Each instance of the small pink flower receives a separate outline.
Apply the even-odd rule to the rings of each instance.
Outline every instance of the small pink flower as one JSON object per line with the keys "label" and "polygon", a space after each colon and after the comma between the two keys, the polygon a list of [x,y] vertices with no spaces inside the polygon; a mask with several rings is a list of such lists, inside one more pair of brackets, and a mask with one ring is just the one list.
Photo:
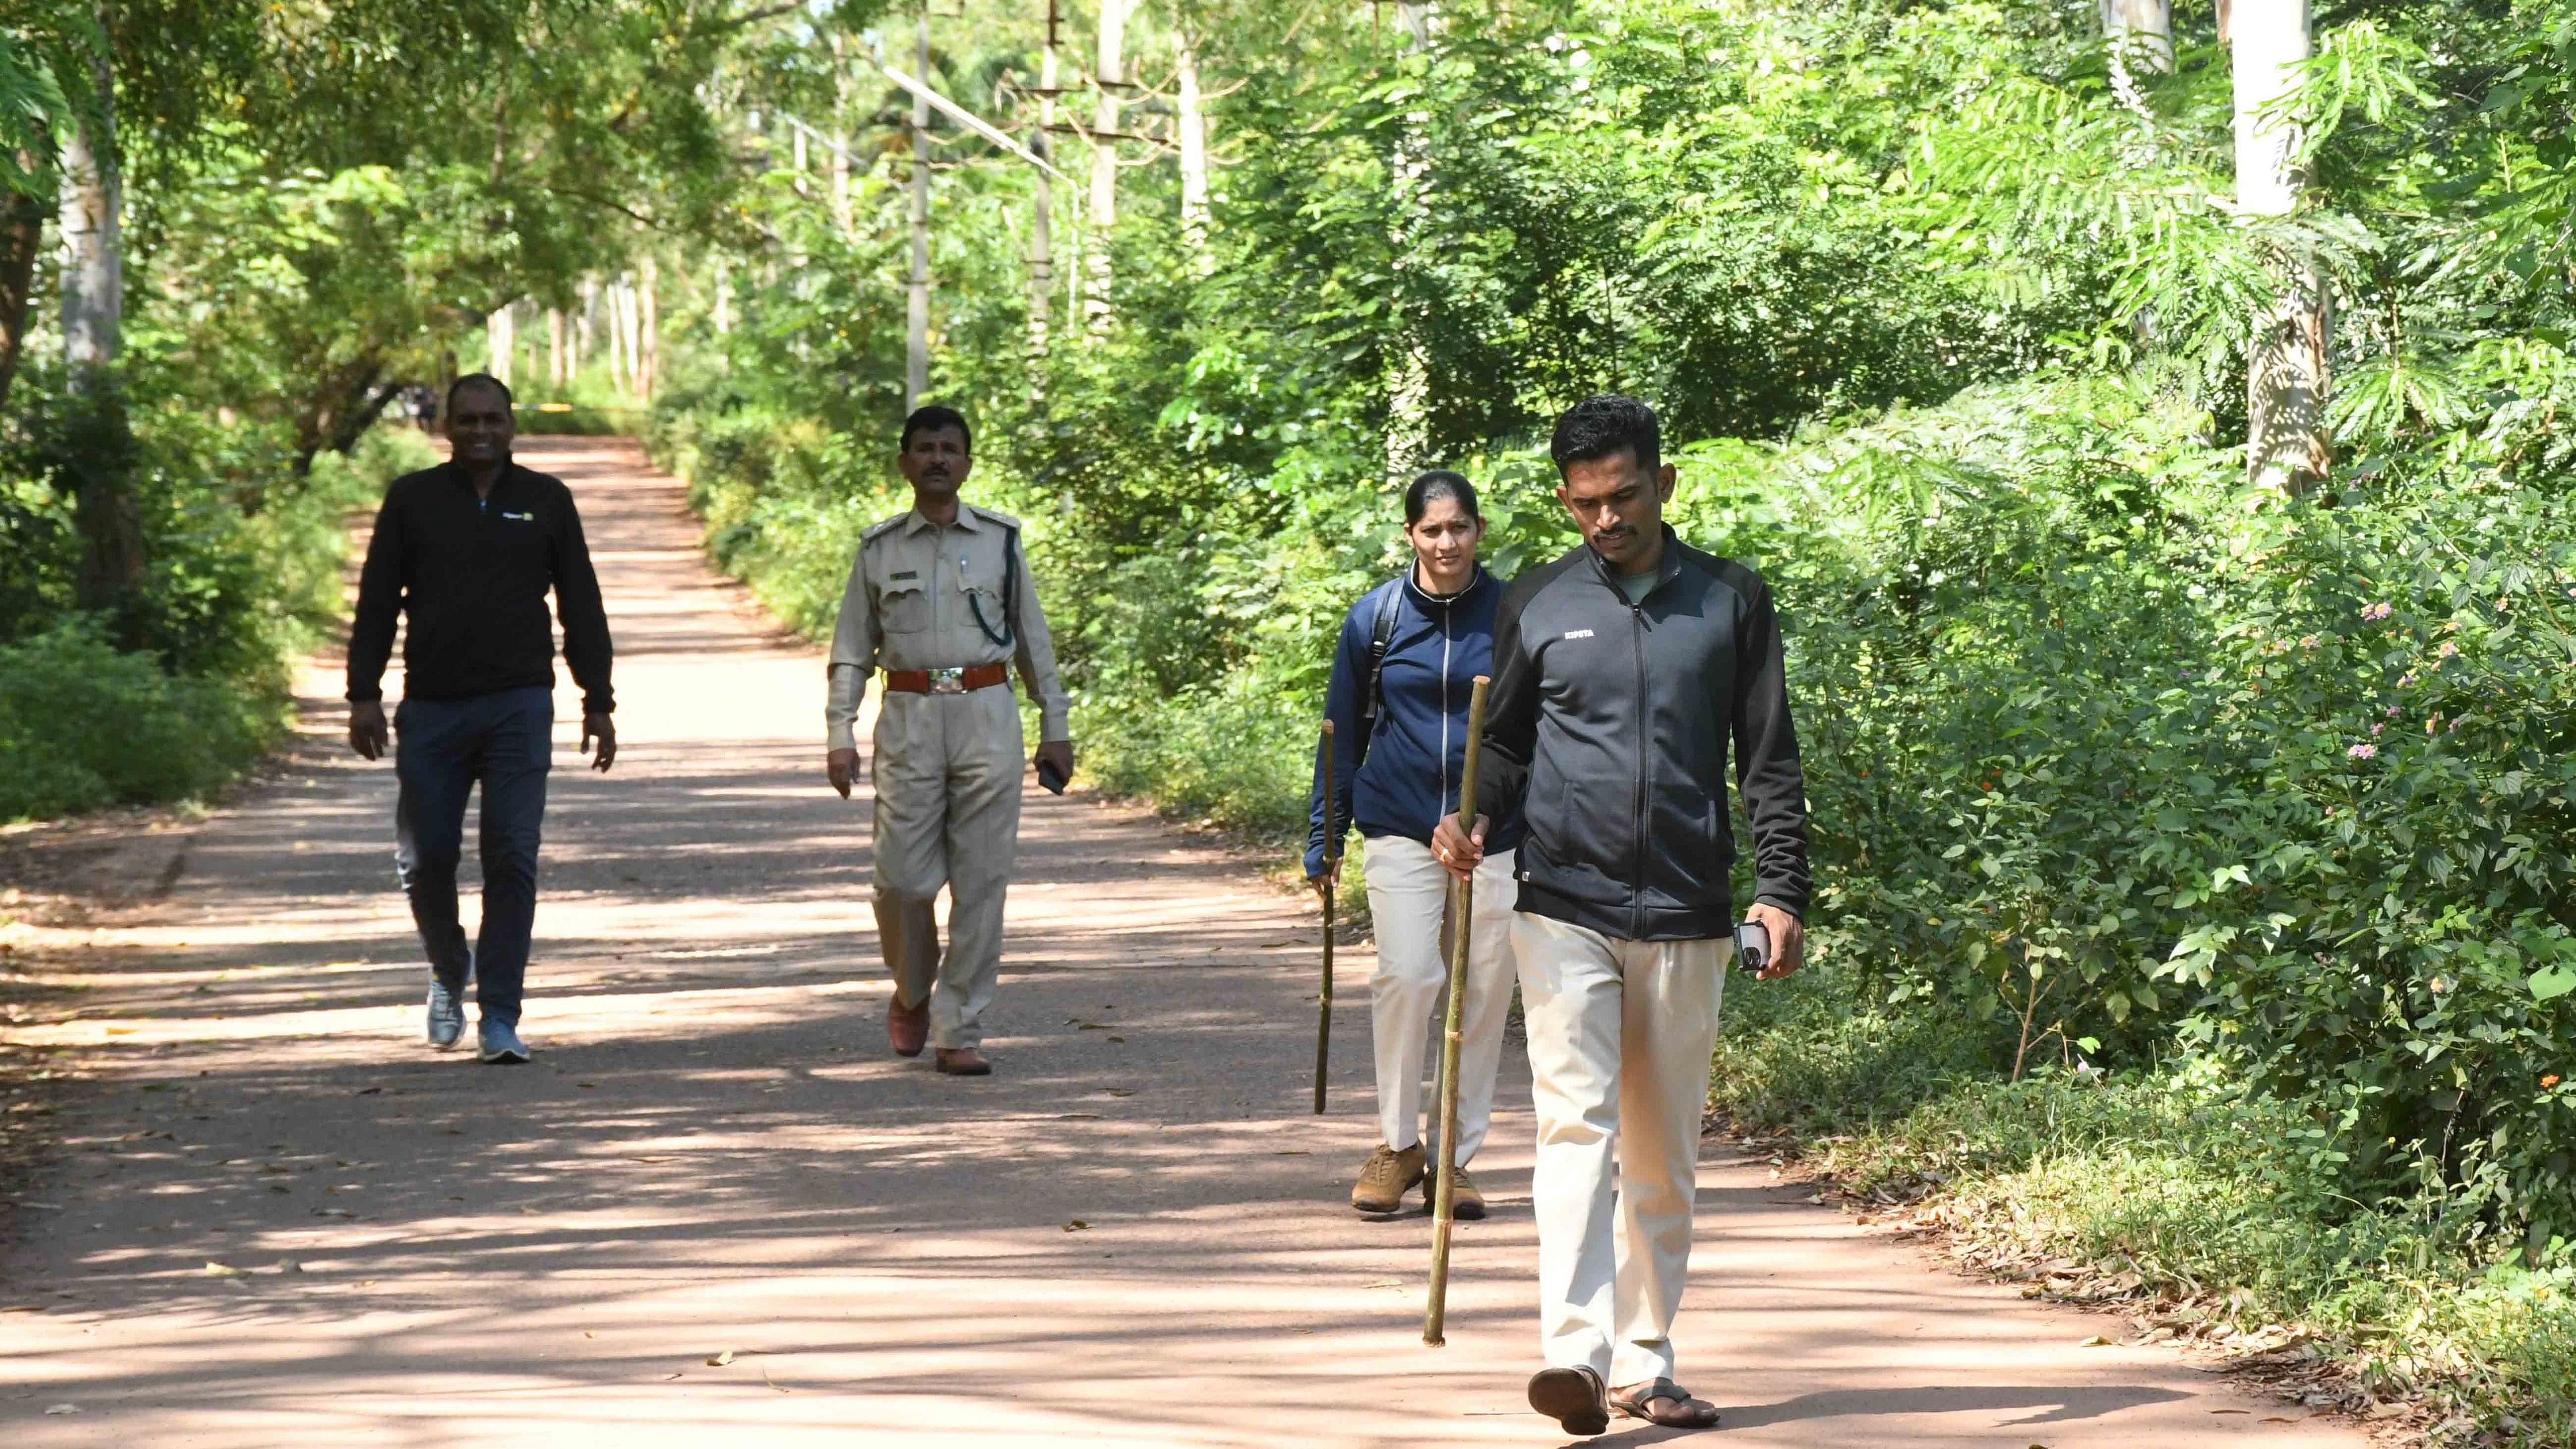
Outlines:
{"label": "small pink flower", "polygon": [[2366,606],[2361,612],[2362,620],[2369,622],[2374,622],[2388,618],[2393,611],[2393,606],[2386,602],[2377,602]]}
{"label": "small pink flower", "polygon": [[2427,720],[2426,729],[2428,736],[2435,734],[2440,723],[2440,718],[2438,714]]}
{"label": "small pink flower", "polygon": [[2367,743],[2359,743],[2350,747],[2347,752],[2349,758],[2360,760],[2366,760],[2374,758],[2377,752],[2374,745]]}
{"label": "small pink flower", "polygon": [[2399,715],[2399,706],[2392,704],[2386,708],[2385,713],[2386,717],[2393,719]]}
{"label": "small pink flower", "polygon": [[2371,731],[2372,735],[2377,736],[2384,730],[2385,722],[2374,722],[2371,726]]}
{"label": "small pink flower", "polygon": [[2304,649],[2313,650],[2319,646],[2318,636],[2310,634],[2302,637],[2300,641],[2300,647]]}
{"label": "small pink flower", "polygon": [[2455,644],[2446,640],[2437,651],[2438,656],[2446,659],[2453,656],[2458,652]]}
{"label": "small pink flower", "polygon": [[2400,677],[2398,688],[2410,687],[2416,680],[2416,675],[2410,671]]}

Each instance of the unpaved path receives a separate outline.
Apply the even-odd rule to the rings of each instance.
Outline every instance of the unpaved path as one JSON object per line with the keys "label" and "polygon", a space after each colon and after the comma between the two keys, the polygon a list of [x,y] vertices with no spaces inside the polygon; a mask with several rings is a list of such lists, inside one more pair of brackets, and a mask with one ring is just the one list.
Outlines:
{"label": "unpaved path", "polygon": [[[63,1109],[64,1154],[19,1212],[0,1302],[0,1442],[41,1446],[1083,1443],[1162,1445],[1546,1444],[1560,1437],[1520,1399],[1535,1347],[1526,1065],[1510,1062],[1484,1182],[1497,1216],[1460,1228],[1448,1348],[1419,1344],[1428,1221],[1361,1222],[1340,1203],[1371,1141],[1364,988],[1343,995],[1333,1116],[1307,1115],[1314,920],[1238,867],[1128,811],[1031,794],[988,1081],[955,1081],[886,1055],[868,906],[866,809],[820,786],[821,671],[813,653],[770,632],[701,566],[679,492],[620,443],[536,441],[523,456],[570,479],[584,507],[617,634],[624,754],[606,779],[576,768],[564,696],[527,1026],[537,1062],[503,1071],[417,1046],[422,972],[390,868],[391,769],[348,757],[323,709],[286,769],[203,827],[166,897],[82,937],[10,1040],[63,1047],[93,1074]],[[2234,1391],[2163,1350],[2079,1346],[2116,1321],[2031,1307],[2006,1289],[1945,1276],[1712,1146],[1682,1343],[1688,1380],[1727,1409],[1726,1443],[1813,1446],[2359,1444],[2351,1430]]]}

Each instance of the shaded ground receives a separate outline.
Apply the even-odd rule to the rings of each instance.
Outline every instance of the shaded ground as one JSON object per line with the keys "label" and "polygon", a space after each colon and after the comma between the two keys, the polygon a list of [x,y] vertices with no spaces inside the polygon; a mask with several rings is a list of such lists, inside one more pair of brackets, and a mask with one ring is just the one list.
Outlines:
{"label": "shaded ground", "polygon": [[[1535,1348],[1526,1065],[1510,1061],[1484,1182],[1496,1217],[1460,1227],[1447,1349],[1419,1344],[1428,1220],[1358,1221],[1340,1203],[1371,1141],[1364,989],[1343,993],[1333,1116],[1307,1116],[1315,921],[1233,864],[1129,811],[1031,793],[989,1080],[955,1081],[886,1055],[868,906],[866,809],[820,785],[821,667],[702,569],[678,490],[617,441],[541,439],[523,456],[570,479],[582,501],[617,634],[624,754],[606,779],[576,768],[577,706],[565,693],[526,1032],[540,1054],[529,1068],[489,1069],[418,1047],[422,970],[390,872],[391,769],[349,757],[325,708],[282,768],[188,838],[167,883],[83,922],[17,929],[29,1002],[0,1042],[78,1064],[89,1079],[61,1096],[59,1159],[21,1202],[0,1290],[0,1433],[14,1449],[59,1445],[850,1443],[1390,1444],[1553,1443],[1520,1398]],[[1940,1275],[1712,1145],[1682,1344],[1688,1381],[1727,1408],[1727,1442],[1800,1446],[2358,1444],[2351,1430],[2231,1390],[2163,1350],[2079,1346],[2113,1321],[2031,1307],[2005,1289]]]}

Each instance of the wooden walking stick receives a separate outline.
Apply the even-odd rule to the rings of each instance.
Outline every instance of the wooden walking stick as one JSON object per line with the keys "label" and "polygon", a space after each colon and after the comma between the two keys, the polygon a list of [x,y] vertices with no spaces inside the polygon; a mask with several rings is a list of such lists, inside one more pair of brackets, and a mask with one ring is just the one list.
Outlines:
{"label": "wooden walking stick", "polygon": [[1316,1046],[1312,1112],[1317,1115],[1325,1113],[1334,973],[1336,869],[1341,855],[1341,831],[1336,828],[1334,777],[1334,724],[1329,719],[1323,722],[1321,740],[1324,828],[1324,876],[1321,886],[1323,927],[1322,950],[1322,978]]}
{"label": "wooden walking stick", "polygon": [[[1463,998],[1466,992],[1473,903],[1473,873],[1453,884],[1448,991],[1441,1059],[1439,1157],[1434,1206],[1433,1254],[1423,1340],[1429,1346],[1444,1345],[1445,1303],[1454,1213],[1458,1119],[1458,1076],[1462,1039]],[[1475,793],[1489,676],[1476,675],[1472,684],[1457,815],[1462,829],[1472,832],[1475,819]]]}

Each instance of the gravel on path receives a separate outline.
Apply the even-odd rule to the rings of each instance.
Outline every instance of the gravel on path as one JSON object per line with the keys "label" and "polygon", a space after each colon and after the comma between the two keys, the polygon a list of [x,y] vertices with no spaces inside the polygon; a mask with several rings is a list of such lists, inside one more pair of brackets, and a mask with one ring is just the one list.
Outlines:
{"label": "gravel on path", "polygon": [[[1459,1228],[1446,1349],[1420,1344],[1428,1219],[1359,1220],[1345,1206],[1350,1177],[1371,1145],[1364,950],[1345,952],[1332,1116],[1308,1115],[1316,918],[1232,861],[1128,808],[1030,793],[988,1080],[954,1080],[888,1054],[869,906],[867,809],[821,784],[822,667],[705,569],[680,489],[619,440],[526,439],[523,461],[567,477],[582,504],[617,636],[622,756],[604,779],[577,766],[578,703],[564,685],[522,1069],[490,1069],[419,1045],[423,973],[389,861],[393,776],[338,744],[337,680],[317,669],[307,730],[280,768],[197,830],[165,895],[94,923],[35,969],[43,992],[0,1041],[78,1061],[50,1175],[16,1203],[16,1240],[0,1260],[0,1438],[11,1446],[1064,1443],[1204,1446],[1559,1443],[1521,1398],[1536,1349],[1526,1063],[1510,1062],[1481,1182],[1495,1214]],[[2352,1428],[2240,1392],[2165,1349],[2083,1345],[2118,1322],[2021,1303],[2012,1289],[1947,1276],[1711,1143],[1681,1342],[1686,1382],[1725,1408],[1724,1443],[1813,1446],[2359,1445]],[[1677,1437],[1616,1426],[1603,1445]]]}

